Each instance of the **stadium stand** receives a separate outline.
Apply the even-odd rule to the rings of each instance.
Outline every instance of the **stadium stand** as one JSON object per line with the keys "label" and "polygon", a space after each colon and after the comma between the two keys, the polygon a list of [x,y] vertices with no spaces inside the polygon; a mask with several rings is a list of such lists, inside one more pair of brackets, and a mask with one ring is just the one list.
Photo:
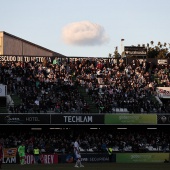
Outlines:
{"label": "stadium stand", "polygon": [[30,131],[22,129],[15,131],[9,130],[5,133],[1,132],[0,135],[1,136],[0,140],[6,148],[15,147],[19,146],[23,140],[26,145],[26,149],[28,153],[32,153],[35,146],[39,147],[43,153],[58,153],[63,154],[73,152],[73,145],[76,134],[80,137],[79,141],[80,145],[80,149],[81,153],[102,153],[107,152],[107,147],[112,147],[114,152],[135,152],[139,153],[152,152],[170,152],[170,135],[168,131],[164,129],[154,130],[156,131],[143,130],[139,130],[137,127],[136,130],[132,130],[118,131],[113,131],[108,128],[97,130],[87,130],[82,131],[82,129],[78,130],[72,128],[68,130],[63,129],[52,131]]}
{"label": "stadium stand", "polygon": [[45,60],[42,64],[35,61],[24,63],[5,62],[0,63],[0,83],[7,85],[8,93],[11,97],[16,96],[20,98],[21,102],[16,105],[14,100],[14,105],[8,105],[8,112],[15,113],[38,113],[42,112],[47,113],[47,112],[62,113],[98,113],[170,113],[169,100],[163,101],[163,102],[158,99],[156,93],[156,87],[169,87],[169,65],[153,64],[144,60],[141,63],[137,58],[131,62],[127,63],[123,60],[120,62],[115,62],[115,60],[98,58],[66,58],[62,60],[60,58],[56,58],[52,61]]}

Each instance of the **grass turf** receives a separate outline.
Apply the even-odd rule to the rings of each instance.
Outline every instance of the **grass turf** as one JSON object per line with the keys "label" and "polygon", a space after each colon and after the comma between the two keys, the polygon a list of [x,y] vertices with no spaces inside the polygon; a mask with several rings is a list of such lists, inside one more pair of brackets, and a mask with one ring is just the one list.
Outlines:
{"label": "grass turf", "polygon": [[86,167],[80,168],[76,168],[75,169],[74,164],[62,164],[44,165],[40,164],[36,165],[27,165],[9,164],[3,164],[2,169],[3,170],[73,170],[77,169],[92,170],[169,170],[170,168],[170,163],[133,163],[112,163],[84,163],[84,166]]}

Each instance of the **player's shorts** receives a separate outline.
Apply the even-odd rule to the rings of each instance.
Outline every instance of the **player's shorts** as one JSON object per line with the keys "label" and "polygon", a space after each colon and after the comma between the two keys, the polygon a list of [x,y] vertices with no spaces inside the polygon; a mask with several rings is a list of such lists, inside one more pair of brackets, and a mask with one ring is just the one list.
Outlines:
{"label": "player's shorts", "polygon": [[81,157],[81,155],[77,153],[76,154],[76,159],[80,159]]}
{"label": "player's shorts", "polygon": [[24,157],[25,155],[25,153],[19,153],[20,158],[21,157]]}
{"label": "player's shorts", "polygon": [[3,155],[0,154],[0,162],[3,158]]}

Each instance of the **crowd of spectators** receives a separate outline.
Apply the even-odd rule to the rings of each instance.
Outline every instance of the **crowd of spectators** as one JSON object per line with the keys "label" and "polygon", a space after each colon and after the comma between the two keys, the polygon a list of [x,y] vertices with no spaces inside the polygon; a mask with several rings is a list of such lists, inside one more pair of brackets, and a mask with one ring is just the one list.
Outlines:
{"label": "crowd of spectators", "polygon": [[96,62],[87,60],[83,65],[83,63],[79,64],[79,68],[81,65],[81,75],[77,74],[77,78],[81,85],[85,87],[88,93],[91,97],[93,101],[99,109],[99,112],[106,113],[112,113],[114,108],[126,108],[131,113],[139,113],[143,112],[147,113],[154,112],[158,113],[165,112],[169,112],[168,104],[162,104],[155,100],[156,92],[156,87],[160,86],[169,87],[170,83],[169,82],[169,71],[170,67],[167,65],[155,65],[145,60],[133,60],[128,64],[124,62],[126,61],[120,58],[119,62],[114,63],[114,60],[99,60]]}
{"label": "crowd of spectators", "polygon": [[25,63],[19,62],[20,63],[9,62],[11,63],[4,62],[0,63],[0,84],[7,84],[8,93],[11,95],[18,95],[22,101],[20,105],[8,108],[10,112],[19,113],[38,113],[43,112],[45,113],[49,111],[59,113],[90,113],[89,105],[77,88],[79,86],[86,89],[86,93],[87,93],[98,110],[99,113],[114,113],[117,108],[124,108],[130,113],[167,113],[170,111],[168,102],[162,104],[157,100],[155,99],[156,93],[156,87],[160,86],[169,87],[170,85],[169,78],[170,80],[170,68],[168,64],[161,65],[148,62],[144,59],[142,60],[136,59],[131,62],[127,63],[125,59],[121,59],[117,60],[113,59],[91,58],[54,58],[52,61],[45,57],[43,63],[38,63],[34,60]]}
{"label": "crowd of spectators", "polygon": [[[157,151],[161,152],[165,152],[170,151],[170,135],[169,131],[163,130],[139,130],[124,130],[126,131],[102,129],[98,130],[83,130],[71,129],[63,129],[43,131],[28,131],[18,130],[12,133],[13,132],[0,133],[1,139],[0,137],[0,142],[2,142],[4,147],[7,148],[14,147],[18,147],[23,141],[25,144],[27,153],[32,153],[34,147],[37,146],[40,148],[42,152],[51,153],[57,152],[60,153],[68,153],[73,152],[73,144],[77,136],[79,136],[79,143],[81,148],[87,153],[90,149],[92,153],[93,152],[106,152],[108,147],[117,148],[117,152],[146,152],[153,151],[148,149],[150,147],[157,148]],[[129,151],[125,149],[130,148]]]}
{"label": "crowd of spectators", "polygon": [[59,113],[71,113],[77,112],[79,113],[88,111],[88,105],[81,95],[76,87],[75,83],[72,76],[68,70],[69,69],[65,62],[59,63],[59,59],[55,58],[51,64],[45,57],[43,63],[38,63],[34,61],[27,63],[1,63],[0,68],[0,83],[7,85],[8,93],[11,95],[17,95],[22,101],[20,105],[10,106],[9,111],[13,113],[38,113],[42,112],[46,113],[49,111]]}

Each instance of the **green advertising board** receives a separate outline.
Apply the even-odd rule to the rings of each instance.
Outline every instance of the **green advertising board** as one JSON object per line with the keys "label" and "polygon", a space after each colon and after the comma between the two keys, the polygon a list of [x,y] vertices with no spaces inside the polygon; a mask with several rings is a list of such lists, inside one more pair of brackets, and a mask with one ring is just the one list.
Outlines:
{"label": "green advertising board", "polygon": [[151,125],[152,124],[156,125],[157,123],[157,115],[155,114],[119,114],[109,115],[111,114],[107,115],[109,114],[105,115],[105,124],[124,124],[122,125],[131,124],[137,124],[135,125],[142,124],[147,124]]}
{"label": "green advertising board", "polygon": [[120,153],[116,154],[116,162],[119,163],[158,163],[162,162],[163,163],[165,159],[169,160],[169,153]]}

